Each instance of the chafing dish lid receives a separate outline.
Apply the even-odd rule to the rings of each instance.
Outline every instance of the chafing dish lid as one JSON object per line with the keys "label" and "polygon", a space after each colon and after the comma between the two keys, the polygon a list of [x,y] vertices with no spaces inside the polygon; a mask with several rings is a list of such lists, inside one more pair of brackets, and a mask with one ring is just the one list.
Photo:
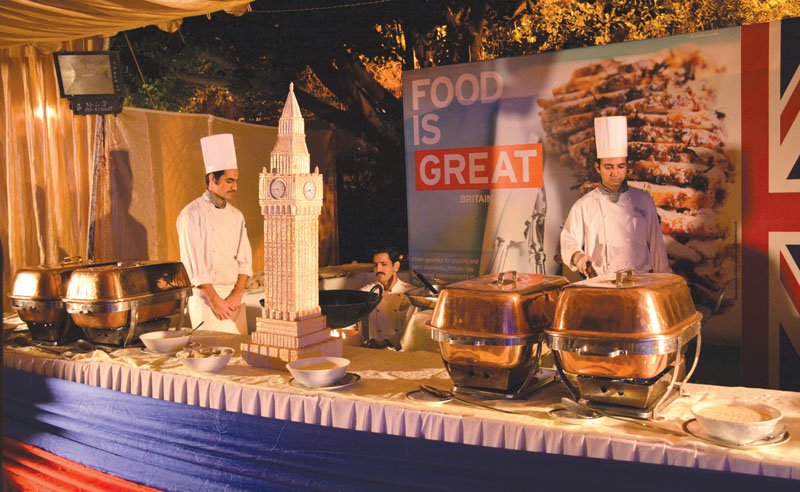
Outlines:
{"label": "chafing dish lid", "polygon": [[191,284],[182,262],[124,261],[114,264],[78,270],[73,273],[66,295],[63,300],[66,303],[106,302],[126,300],[172,291],[191,288]]}
{"label": "chafing dish lid", "polygon": [[564,277],[535,274],[519,274],[515,272],[506,272],[499,274],[486,275],[446,285],[441,291],[430,324],[433,328],[445,330],[450,333],[492,336],[509,336],[539,332],[552,321],[559,290],[568,283]]}
{"label": "chafing dish lid", "polygon": [[28,300],[35,301],[60,300],[67,292],[71,274],[78,268],[84,268],[113,263],[112,261],[98,262],[83,259],[79,257],[68,257],[55,264],[28,266],[18,269],[15,273],[12,283],[11,293],[9,297],[13,300]]}
{"label": "chafing dish lid", "polygon": [[612,273],[568,285],[563,290],[559,298],[552,327],[546,331],[552,336],[563,336],[636,339],[644,339],[656,337],[673,337],[698,323],[703,316],[696,310],[685,280],[678,275],[659,273],[634,273],[626,272],[621,275]]}

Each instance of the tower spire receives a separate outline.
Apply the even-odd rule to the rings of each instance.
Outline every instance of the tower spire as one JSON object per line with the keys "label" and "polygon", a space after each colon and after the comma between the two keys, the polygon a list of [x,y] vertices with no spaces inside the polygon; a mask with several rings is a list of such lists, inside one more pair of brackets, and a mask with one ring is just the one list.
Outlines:
{"label": "tower spire", "polygon": [[306,144],[304,129],[304,121],[300,108],[293,91],[293,83],[290,83],[289,92],[278,125],[278,136],[275,146],[270,155],[270,172],[282,174],[308,174],[310,167],[310,156]]}

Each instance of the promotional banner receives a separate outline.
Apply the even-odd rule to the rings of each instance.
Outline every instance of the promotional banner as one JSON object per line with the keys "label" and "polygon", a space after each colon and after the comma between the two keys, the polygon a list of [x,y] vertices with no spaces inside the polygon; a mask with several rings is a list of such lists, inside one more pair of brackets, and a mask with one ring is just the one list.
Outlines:
{"label": "promotional banner", "polygon": [[771,23],[656,39],[405,72],[403,82],[410,256],[411,268],[448,282],[508,270],[564,275],[577,281],[560,256],[560,234],[573,202],[598,185],[593,119],[598,116],[624,115],[628,124],[628,184],[648,192],[657,206],[671,269],[686,279],[698,310],[711,317],[703,330],[706,341],[743,345],[743,380],[766,386],[769,353],[771,385],[776,386],[781,336],[800,347],[797,310],[790,293],[797,291],[796,264],[798,244],[800,192],[800,125],[794,125],[800,108],[797,44],[800,40],[800,24],[796,18]]}
{"label": "promotional banner", "polygon": [[[649,192],[658,208],[672,270],[686,277],[696,301],[711,310],[721,297],[725,313],[735,313],[740,295],[739,255],[741,130],[739,28],[696,34],[409,72],[403,74],[411,268],[450,281],[503,271],[565,274],[558,241],[566,217],[575,200],[598,185],[593,117],[622,114],[628,118],[629,185]],[[738,331],[723,331],[718,337],[737,344]]]}

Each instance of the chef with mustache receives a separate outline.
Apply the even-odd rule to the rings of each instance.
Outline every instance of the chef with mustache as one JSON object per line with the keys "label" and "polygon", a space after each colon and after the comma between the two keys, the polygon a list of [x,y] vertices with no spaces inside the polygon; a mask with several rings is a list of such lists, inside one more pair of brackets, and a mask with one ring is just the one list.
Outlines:
{"label": "chef with mustache", "polygon": [[378,284],[383,288],[383,296],[381,301],[368,317],[368,327],[369,339],[364,342],[366,346],[379,348],[386,347],[400,348],[400,341],[408,322],[415,310],[404,293],[414,288],[414,286],[399,279],[398,273],[402,256],[395,247],[387,247],[373,251],[373,269],[377,281],[368,284],[361,288],[362,291],[368,291]]}
{"label": "chef with mustache", "polygon": [[600,275],[631,269],[638,272],[670,272],[661,226],[656,207],[650,195],[645,191],[629,187],[626,179],[628,170],[627,157],[627,123],[625,116],[595,117],[595,136],[598,162],[594,165],[600,177],[598,187],[577,200],[570,210],[560,237],[562,259],[569,268],[589,277],[594,269]]}

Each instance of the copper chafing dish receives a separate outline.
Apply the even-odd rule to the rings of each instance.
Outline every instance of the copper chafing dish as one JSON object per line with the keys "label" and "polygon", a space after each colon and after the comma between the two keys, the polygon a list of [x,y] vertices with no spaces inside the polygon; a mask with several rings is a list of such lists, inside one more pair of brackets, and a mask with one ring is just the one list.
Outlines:
{"label": "copper chafing dish", "polygon": [[[552,327],[546,331],[548,344],[553,351],[557,370],[574,400],[587,406],[610,413],[641,418],[652,418],[680,394],[684,383],[690,378],[699,358],[701,315],[695,308],[687,284],[682,277],[671,274],[655,274],[622,271],[570,284],[561,292]],[[698,343],[691,370],[685,371],[685,356],[687,344],[696,337]]]}
{"label": "copper chafing dish", "polygon": [[75,322],[93,342],[114,345],[126,345],[136,340],[141,333],[167,329],[170,323],[169,316],[178,315],[178,326],[182,326],[186,303],[191,293],[191,284],[181,262],[159,262],[125,261],[115,264],[78,270],[73,273],[67,293],[63,300],[67,311]]}
{"label": "copper chafing dish", "polygon": [[454,385],[454,391],[481,395],[514,398],[521,397],[553,380],[554,372],[541,370],[539,365],[545,328],[549,327],[553,317],[559,292],[568,283],[564,277],[506,272],[498,275],[487,275],[447,285],[441,291],[430,322],[433,338],[438,341],[442,358]]}
{"label": "copper chafing dish", "polygon": [[62,344],[67,343],[80,336],[80,331],[74,324],[68,315],[62,300],[68,289],[71,274],[77,269],[107,264],[113,262],[103,262],[85,261],[79,257],[69,257],[56,264],[32,266],[21,268],[15,272],[10,297],[11,305],[17,312],[21,320],[26,322],[32,339],[40,342]]}

